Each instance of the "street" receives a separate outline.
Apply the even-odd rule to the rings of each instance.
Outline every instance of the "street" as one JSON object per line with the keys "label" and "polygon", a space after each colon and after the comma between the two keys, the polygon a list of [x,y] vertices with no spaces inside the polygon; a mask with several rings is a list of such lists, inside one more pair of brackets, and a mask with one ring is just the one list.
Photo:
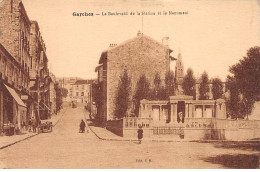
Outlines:
{"label": "street", "polygon": [[0,167],[13,169],[22,168],[45,168],[49,169],[94,168],[144,168],[236,168],[236,164],[233,166],[226,166],[222,159],[226,157],[230,158],[235,157],[239,154],[248,159],[247,155],[253,154],[260,155],[260,149],[255,150],[234,148],[225,148],[212,143],[184,142],[161,142],[143,141],[140,146],[137,142],[123,141],[107,141],[98,139],[87,127],[88,133],[79,133],[79,126],[81,119],[84,119],[84,115],[88,116],[83,106],[76,108],[68,108],[58,124],[53,128],[53,132],[49,133],[43,133],[4,149],[0,151]]}

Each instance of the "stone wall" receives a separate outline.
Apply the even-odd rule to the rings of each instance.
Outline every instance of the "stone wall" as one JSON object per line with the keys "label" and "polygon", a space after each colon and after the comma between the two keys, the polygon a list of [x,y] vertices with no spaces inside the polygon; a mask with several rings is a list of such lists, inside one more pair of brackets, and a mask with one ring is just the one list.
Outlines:
{"label": "stone wall", "polygon": [[137,82],[142,74],[146,74],[145,75],[153,88],[153,83],[154,77],[157,72],[159,73],[163,84],[166,71],[170,69],[169,49],[161,44],[153,40],[148,37],[141,34],[138,37],[128,41],[128,42],[110,49],[107,54],[108,58],[107,77],[107,115],[108,119],[113,119],[113,114],[115,107],[115,96],[117,91],[118,85],[120,78],[123,74],[124,70],[128,70],[128,75],[131,79],[131,92],[130,97],[132,97],[135,91],[135,87]]}

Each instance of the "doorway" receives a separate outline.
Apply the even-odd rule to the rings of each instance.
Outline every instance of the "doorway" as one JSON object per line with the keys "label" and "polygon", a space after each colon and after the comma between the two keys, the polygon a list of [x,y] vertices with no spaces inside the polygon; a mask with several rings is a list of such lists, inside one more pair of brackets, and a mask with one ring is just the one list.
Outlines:
{"label": "doorway", "polygon": [[184,123],[185,111],[185,101],[178,101],[177,108],[177,122],[179,123],[180,122]]}

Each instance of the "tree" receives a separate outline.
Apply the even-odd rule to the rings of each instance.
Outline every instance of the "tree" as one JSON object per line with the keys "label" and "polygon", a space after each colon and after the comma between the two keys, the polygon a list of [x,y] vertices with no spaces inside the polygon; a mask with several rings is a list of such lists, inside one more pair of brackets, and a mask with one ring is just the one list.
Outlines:
{"label": "tree", "polygon": [[199,98],[200,100],[204,100],[208,99],[209,86],[209,82],[208,75],[205,71],[201,76],[201,80],[199,88],[199,92],[200,96]]}
{"label": "tree", "polygon": [[214,78],[212,81],[212,89],[213,99],[215,100],[221,98],[223,94],[223,86],[222,81],[218,78]]}
{"label": "tree", "polygon": [[226,101],[227,107],[227,116],[233,118],[231,119],[236,119],[240,117],[239,112],[240,105],[240,101],[239,90],[236,82],[234,78],[235,77],[228,76],[227,79],[226,86],[229,91],[229,97]]}
{"label": "tree", "polygon": [[145,75],[141,75],[138,81],[136,86],[136,90],[134,96],[134,106],[135,104],[134,111],[136,116],[140,115],[139,114],[140,102],[142,99],[149,99],[150,97],[150,85]]}
{"label": "tree", "polygon": [[67,97],[68,91],[66,88],[61,88],[62,95],[65,99]]}
{"label": "tree", "polygon": [[187,71],[187,73],[184,78],[183,80],[182,87],[185,95],[193,96],[194,100],[195,99],[196,93],[196,81],[194,76],[193,73],[192,69],[189,68]]}
{"label": "tree", "polygon": [[164,93],[164,89],[161,84],[161,79],[159,73],[156,73],[154,79],[154,87],[153,91],[151,95],[151,99],[157,100],[161,100],[165,98]]}
{"label": "tree", "polygon": [[255,47],[250,48],[247,52],[247,56],[245,57],[236,64],[230,67],[230,74],[231,72],[233,79],[234,77],[233,82],[237,84],[238,89],[242,96],[241,103],[241,107],[243,107],[240,111],[243,115],[248,117],[248,115],[252,113],[253,105],[257,99],[257,98],[260,94],[260,47],[255,46]]}
{"label": "tree", "polygon": [[57,83],[55,83],[56,98],[56,112],[59,112],[62,108],[63,101],[62,98],[63,97],[62,92],[62,88],[58,86],[60,85]]}
{"label": "tree", "polygon": [[119,85],[118,83],[118,88],[115,103],[115,109],[114,114],[116,118],[122,118],[126,116],[126,114],[128,107],[130,99],[131,84],[131,80],[128,75],[127,70],[125,70],[123,74],[120,78]]}
{"label": "tree", "polygon": [[175,83],[174,72],[169,70],[169,72],[168,70],[165,74],[165,92],[166,98],[169,98],[169,96],[173,96],[175,92]]}

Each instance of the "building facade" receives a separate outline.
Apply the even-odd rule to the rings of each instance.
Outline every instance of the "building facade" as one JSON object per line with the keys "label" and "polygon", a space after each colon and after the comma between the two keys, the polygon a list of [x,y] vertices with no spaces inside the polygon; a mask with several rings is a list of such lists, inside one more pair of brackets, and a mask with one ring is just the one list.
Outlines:
{"label": "building facade", "polygon": [[[41,112],[39,107],[44,107],[44,110],[48,109],[49,113],[51,104],[50,99],[50,84],[52,80],[49,75],[48,64],[48,60],[46,54],[46,48],[41,35],[37,21],[31,21],[28,16],[21,0],[3,0],[0,4],[0,44],[1,54],[0,61],[1,89],[0,102],[1,112],[0,110],[1,118],[0,122],[1,124],[1,133],[4,129],[4,125],[9,124],[17,130],[23,129],[23,125],[27,125],[30,118],[36,118],[36,120],[40,120]],[[19,109],[23,109],[21,114]],[[39,104],[42,99],[42,105]]]}
{"label": "building facade", "polygon": [[72,84],[72,88],[69,91],[69,97],[70,97],[72,101],[76,101],[80,103],[90,103],[91,101],[91,86],[94,80],[79,80]]}
{"label": "building facade", "polygon": [[[109,49],[102,52],[99,62],[99,66],[96,68],[96,72],[98,72],[98,77],[99,89],[101,93],[100,99],[102,99],[98,105],[98,113],[97,117],[102,121],[100,122],[105,122],[114,118],[115,101],[115,97],[117,90],[118,84],[121,77],[126,69],[131,80],[131,90],[130,99],[132,100],[135,90],[135,86],[141,75],[145,75],[149,82],[153,84],[154,77],[156,73],[158,73],[163,83],[166,72],[170,70],[170,61],[175,59],[169,55],[172,51],[168,46],[161,43],[139,32],[136,37],[125,42],[119,45],[111,44]],[[128,113],[132,113],[133,107],[131,107]]]}
{"label": "building facade", "polygon": [[[20,130],[25,123],[27,123],[30,117],[29,111],[28,104],[22,101],[20,97],[25,96],[24,91],[20,88],[28,88],[28,84],[29,76],[28,74],[3,46],[0,43],[0,134],[6,133],[6,131],[10,131],[10,127],[13,130],[11,131]],[[22,79],[17,77],[23,75]]]}
{"label": "building facade", "polygon": [[83,80],[82,78],[74,77],[67,77],[63,78],[57,78],[57,81],[61,87],[67,89],[68,91],[68,95],[64,98],[62,99],[67,102],[71,102],[73,100],[72,97],[73,94],[72,91],[73,84],[78,80]]}

